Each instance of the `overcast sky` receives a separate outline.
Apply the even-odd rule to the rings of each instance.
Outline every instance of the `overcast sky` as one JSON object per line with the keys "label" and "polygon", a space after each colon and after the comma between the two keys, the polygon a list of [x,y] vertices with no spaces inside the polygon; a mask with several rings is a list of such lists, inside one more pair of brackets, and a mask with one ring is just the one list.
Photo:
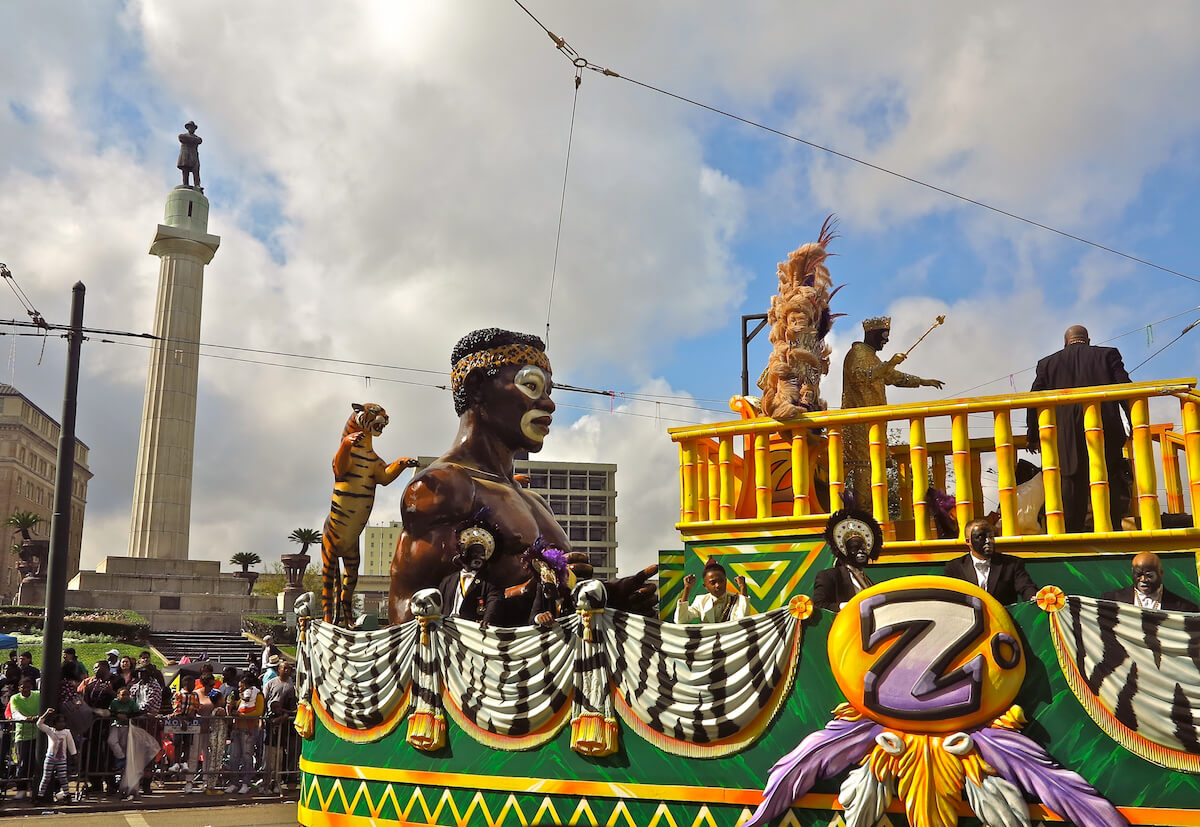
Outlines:
{"label": "overcast sky", "polygon": [[[834,367],[822,392],[835,406],[840,399],[840,362],[863,317],[891,313],[894,345],[904,349],[942,312],[949,318],[910,358],[904,369],[947,381],[946,390],[892,390],[892,402],[1028,389],[1036,359],[1059,348],[1067,324],[1086,323],[1096,343],[1115,336],[1131,369],[1200,316],[1200,285],[733,120],[646,88],[657,87],[1197,278],[1197,217],[1200,200],[1200,7],[1193,3],[1041,3],[527,2],[528,9],[587,60],[623,76],[581,75],[556,275],[551,279],[576,72],[529,15],[511,2],[55,2],[1,4],[0,257],[47,320],[66,323],[72,283],[87,284],[86,325],[116,330],[151,331],[159,262],[147,254],[169,190],[179,183],[177,135],[189,118],[200,124],[202,176],[221,246],[206,275],[197,430],[191,556],[219,560],[246,549],[275,561],[294,527],[320,527],[327,513],[332,453],[352,401],[380,402],[393,420],[375,448],[383,456],[441,454],[457,427],[446,384],[450,347],[469,329],[495,325],[544,335],[548,316],[555,380],[621,393],[611,399],[557,391],[559,410],[541,458],[618,463],[619,562],[626,573],[655,559],[656,549],[678,547],[677,454],[666,427],[722,419],[740,383],[739,316],[765,311],[777,284],[774,267],[836,212],[841,225],[830,266],[837,284]],[[85,345],[77,434],[92,448],[83,565],[125,553],[148,350],[124,340],[92,337]],[[64,341],[8,337],[1,376],[56,417],[62,409]],[[1194,375],[1200,333],[1190,334],[1134,374],[1135,380]],[[377,499],[374,521],[395,520],[406,475]],[[218,345],[370,363],[367,367],[214,347]],[[765,335],[752,351],[752,378],[766,361]],[[25,317],[6,289],[0,318]]]}

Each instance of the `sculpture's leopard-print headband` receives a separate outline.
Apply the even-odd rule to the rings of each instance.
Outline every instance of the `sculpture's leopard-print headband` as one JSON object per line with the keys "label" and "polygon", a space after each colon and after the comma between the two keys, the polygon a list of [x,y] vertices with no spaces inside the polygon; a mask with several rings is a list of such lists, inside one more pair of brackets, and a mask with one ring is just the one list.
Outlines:
{"label": "sculpture's leopard-print headband", "polygon": [[520,344],[510,344],[468,354],[461,359],[454,365],[451,375],[451,388],[454,393],[461,388],[468,374],[475,369],[497,367],[510,364],[523,365],[534,365],[546,372],[550,372],[550,361],[544,352],[532,346]]}

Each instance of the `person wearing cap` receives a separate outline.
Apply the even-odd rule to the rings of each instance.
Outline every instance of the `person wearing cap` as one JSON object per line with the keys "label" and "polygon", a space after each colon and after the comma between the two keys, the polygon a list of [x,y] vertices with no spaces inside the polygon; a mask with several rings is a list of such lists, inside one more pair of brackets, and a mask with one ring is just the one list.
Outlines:
{"label": "person wearing cap", "polygon": [[738,592],[728,591],[725,568],[711,556],[705,565],[703,581],[705,592],[689,604],[689,600],[697,579],[695,574],[687,574],[684,579],[684,593],[677,603],[674,619],[675,623],[683,624],[693,622],[707,623],[740,620],[748,614],[748,601],[745,596],[746,582],[744,576],[738,576],[736,580]]}
{"label": "person wearing cap", "polygon": [[281,656],[282,652],[277,645],[274,644],[273,635],[267,634],[262,638],[264,646],[261,653],[259,666],[260,670],[266,670],[269,665],[269,661],[272,656]]}
{"label": "person wearing cap", "polygon": [[[843,362],[842,409],[887,405],[886,386],[913,388],[924,386],[942,388],[944,382],[934,379],[926,379],[896,370],[896,366],[905,360],[907,354],[897,353],[884,362],[877,355],[889,341],[891,318],[886,316],[865,319],[862,323],[864,331],[863,341],[852,343]],[[843,453],[845,474],[857,508],[869,512],[872,507],[869,450],[869,424],[855,423],[843,426]]]}
{"label": "person wearing cap", "polygon": [[882,529],[870,514],[856,509],[843,509],[832,514],[826,525],[825,539],[835,558],[834,567],[818,572],[814,581],[813,602],[815,607],[836,613],[859,592],[874,584],[865,571],[870,562],[878,559],[883,544]]}
{"label": "person wearing cap", "polygon": [[114,648],[107,651],[106,658],[110,668],[114,672],[117,668],[120,660],[121,654],[119,650]]}
{"label": "person wearing cap", "polygon": [[63,650],[63,657],[62,666],[64,675],[68,675],[79,684],[89,675],[87,668],[83,664],[78,661],[75,648],[68,647]]}

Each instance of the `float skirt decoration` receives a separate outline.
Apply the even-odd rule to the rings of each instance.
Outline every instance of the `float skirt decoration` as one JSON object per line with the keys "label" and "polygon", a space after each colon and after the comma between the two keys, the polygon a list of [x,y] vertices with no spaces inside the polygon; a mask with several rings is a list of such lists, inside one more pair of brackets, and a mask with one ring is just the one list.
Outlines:
{"label": "float skirt decoration", "polygon": [[1200,774],[1200,614],[1146,610],[1131,604],[1071,596],[1059,610],[1050,612],[1052,637],[1062,672],[1075,696],[1094,722],[1117,743],[1148,761],[1178,771]]}

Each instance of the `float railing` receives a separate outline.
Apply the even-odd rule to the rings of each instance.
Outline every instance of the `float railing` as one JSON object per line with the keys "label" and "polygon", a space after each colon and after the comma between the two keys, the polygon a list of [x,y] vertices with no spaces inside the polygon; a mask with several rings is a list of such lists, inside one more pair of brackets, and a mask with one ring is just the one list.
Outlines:
{"label": "float railing", "polygon": [[[1168,513],[1181,514],[1187,503],[1200,503],[1200,399],[1194,378],[1169,380],[816,412],[783,422],[761,416],[734,421],[669,429],[680,451],[681,532],[694,537],[709,533],[786,530],[815,525],[843,505],[847,481],[844,435],[847,425],[866,425],[871,497],[862,507],[873,512],[892,539],[920,544],[938,539],[925,498],[931,486],[954,496],[954,516],[960,538],[968,521],[983,514],[983,459],[995,465],[1000,537],[1016,537],[1030,532],[1017,526],[1016,452],[1025,446],[1025,435],[1014,434],[1014,414],[1024,432],[1026,411],[1033,410],[1041,445],[1041,470],[1045,493],[1044,538],[1066,534],[1057,439],[1058,413],[1064,405],[1082,405],[1093,535],[1107,535],[1121,528],[1110,523],[1110,490],[1101,422],[1101,404],[1115,401],[1126,409],[1133,429],[1126,448],[1133,476],[1132,509],[1139,535],[1163,532],[1157,474],[1163,469]],[[1182,433],[1170,425],[1150,425],[1150,399],[1172,396],[1178,400]],[[900,501],[889,502],[888,462],[892,462]],[[950,440],[929,442],[926,434],[939,429],[950,431]],[[748,401],[736,396],[730,406],[749,416]],[[1195,513],[1186,525],[1200,529]]]}

